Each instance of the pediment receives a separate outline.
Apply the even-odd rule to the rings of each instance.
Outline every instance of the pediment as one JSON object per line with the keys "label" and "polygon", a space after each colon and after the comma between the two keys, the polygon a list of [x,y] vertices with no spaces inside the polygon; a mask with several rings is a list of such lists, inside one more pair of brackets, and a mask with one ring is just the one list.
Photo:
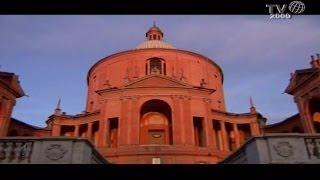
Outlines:
{"label": "pediment", "polygon": [[12,73],[0,72],[1,73],[0,76],[0,81],[6,86],[13,91],[16,97],[18,98],[25,95],[21,86],[20,87],[20,83],[17,76]]}
{"label": "pediment", "polygon": [[293,75],[291,78],[289,83],[285,91],[286,93],[291,94],[292,94],[295,88],[312,77],[314,74],[319,72],[314,69],[306,69],[304,70],[297,70]]}
{"label": "pediment", "polygon": [[136,80],[128,83],[124,85],[124,88],[129,88],[146,87],[177,87],[192,88],[192,86],[177,80],[172,78],[160,75],[149,75],[151,76],[146,76]]}
{"label": "pediment", "polygon": [[16,91],[19,97],[24,95],[24,93],[22,87],[21,88],[19,80],[15,77],[14,77],[11,84],[12,90],[13,88],[15,92]]}

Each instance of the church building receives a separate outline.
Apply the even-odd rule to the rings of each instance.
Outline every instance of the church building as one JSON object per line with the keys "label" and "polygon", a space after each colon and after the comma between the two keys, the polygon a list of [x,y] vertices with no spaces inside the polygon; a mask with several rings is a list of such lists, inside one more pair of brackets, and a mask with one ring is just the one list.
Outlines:
{"label": "church building", "polygon": [[236,150],[250,137],[267,133],[284,133],[288,132],[307,133],[313,133],[320,132],[320,70],[320,56],[312,57],[312,67],[308,69],[298,70],[293,74],[285,93],[293,95],[298,108],[299,113],[281,122],[271,125],[266,125],[266,119],[255,108],[251,99],[248,112],[240,114],[226,111],[225,99],[223,87],[224,79],[223,70],[214,60],[197,53],[176,48],[164,40],[164,32],[154,24],[145,34],[145,40],[137,46],[129,50],[112,54],[96,62],[88,71],[86,82],[88,87],[85,111],[75,115],[70,115],[62,111],[59,101],[53,114],[46,121],[47,127],[43,128],[32,126],[12,118],[9,126],[12,105],[4,104],[9,98],[12,102],[25,94],[12,74],[1,73],[1,83],[8,81],[2,77],[11,79],[12,88],[0,87],[8,91],[1,91],[0,118],[0,136],[35,136],[40,137],[57,136],[80,137],[89,139],[99,152],[111,163],[136,164],[194,164],[205,163],[214,164],[221,161],[232,152]]}

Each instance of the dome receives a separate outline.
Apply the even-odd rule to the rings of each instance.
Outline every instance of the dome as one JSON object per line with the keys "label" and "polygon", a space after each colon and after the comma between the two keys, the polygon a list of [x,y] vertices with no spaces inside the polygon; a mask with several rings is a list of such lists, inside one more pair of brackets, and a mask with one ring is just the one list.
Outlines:
{"label": "dome", "polygon": [[162,32],[160,28],[154,25],[154,26],[150,28],[147,32],[147,33],[153,31],[162,33]]}
{"label": "dome", "polygon": [[172,46],[172,45],[161,40],[147,40],[137,46],[135,49],[140,49],[155,48],[173,49],[177,49],[176,48]]}

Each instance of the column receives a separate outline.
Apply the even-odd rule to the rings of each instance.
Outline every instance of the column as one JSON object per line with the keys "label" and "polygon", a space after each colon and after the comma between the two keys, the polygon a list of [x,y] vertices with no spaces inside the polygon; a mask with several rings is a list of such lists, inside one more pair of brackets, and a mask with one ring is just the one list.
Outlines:
{"label": "column", "polygon": [[223,150],[225,151],[229,151],[229,145],[228,136],[226,130],[225,123],[224,121],[220,121],[221,130],[222,134],[222,138]]}
{"label": "column", "polygon": [[206,146],[211,147],[211,148],[215,147],[215,142],[214,144],[215,139],[213,139],[213,133],[212,128],[213,126],[210,114],[211,114],[211,100],[209,99],[205,99],[206,116],[204,120],[204,125],[206,140]]}
{"label": "column", "polygon": [[233,125],[234,137],[235,135],[234,139],[235,137],[236,148],[239,148],[240,146],[240,134],[239,133],[237,124],[234,123]]}
{"label": "column", "polygon": [[218,139],[217,134],[218,131],[215,130],[217,129],[214,125],[213,120],[210,120],[212,125],[212,134],[211,132],[213,140],[212,143],[213,141],[213,147],[218,150],[219,150],[218,147],[218,143],[220,142],[217,142],[217,137]]}
{"label": "column", "polygon": [[131,103],[131,122],[130,120],[131,126],[130,140],[129,143],[132,144],[139,144],[140,125],[140,114],[138,104],[139,106],[138,99],[139,101],[139,96],[134,96]]}
{"label": "column", "polygon": [[91,141],[92,139],[92,128],[93,122],[89,122],[91,123],[88,123],[87,135],[87,139]]}
{"label": "column", "polygon": [[183,110],[181,113],[183,118],[181,123],[182,131],[181,133],[182,139],[181,139],[183,144],[192,145],[194,145],[194,141],[193,124],[193,120],[191,114],[191,98],[190,96],[186,96],[182,102]]}
{"label": "column", "polygon": [[4,98],[0,96],[0,137],[4,137],[5,136],[4,129],[4,125],[6,120],[5,116],[6,118],[6,112],[5,108],[6,109],[5,107]]}
{"label": "column", "polygon": [[99,123],[99,135],[98,142],[97,146],[106,146],[106,144],[109,132],[107,131],[109,131],[107,115],[107,100],[102,100],[101,111],[100,110]]}
{"label": "column", "polygon": [[79,125],[75,125],[74,136],[77,137],[79,136]]}
{"label": "column", "polygon": [[61,136],[61,125],[57,124],[54,123],[56,122],[52,122],[52,136]]}
{"label": "column", "polygon": [[165,62],[161,61],[161,74],[164,75],[164,70],[165,72],[164,67],[164,63]]}
{"label": "column", "polygon": [[126,133],[126,142],[125,140],[126,144],[130,144],[130,141],[132,134],[131,135],[132,130],[131,132],[132,118],[132,97],[128,97],[127,103],[126,104],[127,108],[127,112],[125,113],[127,113],[126,122],[125,121],[126,125],[126,129],[124,130]]}
{"label": "column", "polygon": [[252,122],[254,123],[250,123],[251,136],[260,135],[261,133],[260,132],[260,128],[258,123],[256,122]]}
{"label": "column", "polygon": [[181,128],[183,125],[183,123],[181,117],[181,109],[179,97],[178,95],[174,95],[170,97],[173,99],[172,117],[172,133],[173,143],[174,145],[181,144],[182,144],[181,135]]}
{"label": "column", "polygon": [[307,103],[300,98],[296,99],[295,99],[297,104],[300,115],[301,125],[302,123],[303,128],[305,133],[315,133],[311,116],[310,116],[308,103]]}
{"label": "column", "polygon": [[0,112],[0,137],[3,137],[7,135],[7,132],[9,127],[11,115],[13,108],[15,104],[15,100],[11,100],[3,98],[2,99],[1,108],[0,110],[3,112]]}
{"label": "column", "polygon": [[128,110],[129,112],[128,105],[128,101],[127,97],[123,97],[119,100],[121,100],[121,105],[119,122],[118,139],[118,145],[122,145],[127,144],[127,140],[128,136],[127,132],[128,116]]}

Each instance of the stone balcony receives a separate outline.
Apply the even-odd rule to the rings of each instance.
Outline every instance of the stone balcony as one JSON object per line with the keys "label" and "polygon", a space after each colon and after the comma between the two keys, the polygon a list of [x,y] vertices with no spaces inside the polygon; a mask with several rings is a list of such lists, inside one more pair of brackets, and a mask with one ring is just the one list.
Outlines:
{"label": "stone balcony", "polygon": [[320,164],[320,134],[311,134],[283,133],[281,134],[266,134],[262,136],[257,136],[250,139],[237,150],[231,154],[226,158],[219,163],[224,164]]}
{"label": "stone balcony", "polygon": [[58,137],[43,137],[39,138],[35,137],[9,137],[5,138],[0,138],[0,164],[106,164],[108,163],[105,159],[95,148],[87,139],[78,138]]}

